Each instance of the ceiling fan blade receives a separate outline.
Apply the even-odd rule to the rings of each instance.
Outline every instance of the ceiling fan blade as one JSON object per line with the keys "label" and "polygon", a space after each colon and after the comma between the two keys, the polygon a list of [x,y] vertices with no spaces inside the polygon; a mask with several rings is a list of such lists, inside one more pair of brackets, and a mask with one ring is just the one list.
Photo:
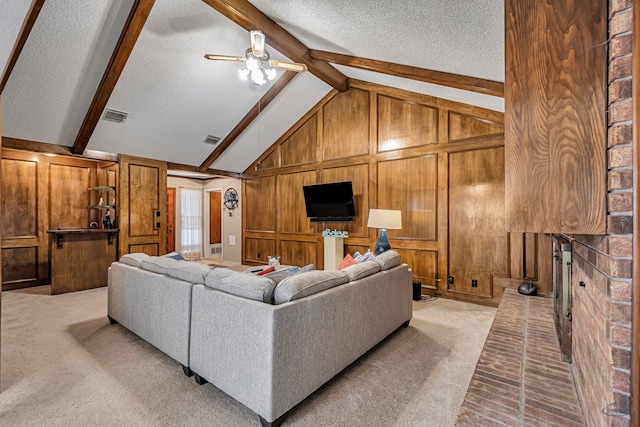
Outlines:
{"label": "ceiling fan blade", "polygon": [[263,55],[265,46],[265,35],[261,32],[263,31],[256,30],[250,31],[251,43],[251,48],[252,52],[255,56],[260,57]]}
{"label": "ceiling fan blade", "polygon": [[306,65],[301,63],[289,62],[274,60],[270,60],[269,63],[272,67],[291,71],[300,72],[304,72],[308,69]]}
{"label": "ceiling fan blade", "polygon": [[247,59],[246,58],[235,56],[220,55],[214,54],[205,54],[204,56],[206,59],[213,60],[231,61],[236,62],[243,62]]}

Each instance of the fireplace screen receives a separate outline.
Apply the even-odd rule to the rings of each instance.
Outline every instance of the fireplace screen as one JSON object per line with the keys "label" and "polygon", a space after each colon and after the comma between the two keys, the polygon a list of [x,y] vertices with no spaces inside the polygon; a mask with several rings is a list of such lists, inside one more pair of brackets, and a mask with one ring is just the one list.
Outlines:
{"label": "fireplace screen", "polygon": [[562,359],[567,362],[571,362],[572,358],[572,349],[571,326],[572,317],[571,310],[571,303],[572,247],[570,242],[561,236],[552,235],[553,249],[553,274],[554,296],[554,318],[557,332],[562,353]]}

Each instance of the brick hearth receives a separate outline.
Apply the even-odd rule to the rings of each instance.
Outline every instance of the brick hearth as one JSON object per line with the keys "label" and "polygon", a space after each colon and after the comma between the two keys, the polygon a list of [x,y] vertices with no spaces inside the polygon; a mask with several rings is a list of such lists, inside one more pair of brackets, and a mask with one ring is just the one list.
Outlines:
{"label": "brick hearth", "polygon": [[562,361],[553,319],[553,299],[549,296],[525,297],[507,288],[501,301],[457,419],[456,426],[584,426],[585,424],[570,368],[570,364]]}

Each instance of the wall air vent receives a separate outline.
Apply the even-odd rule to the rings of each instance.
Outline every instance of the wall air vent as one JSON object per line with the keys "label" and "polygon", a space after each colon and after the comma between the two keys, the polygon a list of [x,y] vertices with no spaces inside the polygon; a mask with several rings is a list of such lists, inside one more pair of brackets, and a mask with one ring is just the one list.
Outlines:
{"label": "wall air vent", "polygon": [[221,138],[217,136],[209,135],[205,138],[204,142],[208,144],[214,145],[220,142]]}
{"label": "wall air vent", "polygon": [[106,120],[118,123],[124,123],[128,115],[128,113],[115,110],[111,109],[106,109],[103,119]]}

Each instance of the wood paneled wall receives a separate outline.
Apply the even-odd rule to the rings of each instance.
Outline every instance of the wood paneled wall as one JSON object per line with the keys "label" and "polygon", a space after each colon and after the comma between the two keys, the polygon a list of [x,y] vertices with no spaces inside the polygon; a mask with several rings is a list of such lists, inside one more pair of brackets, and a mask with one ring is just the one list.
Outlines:
{"label": "wood paneled wall", "polygon": [[[243,258],[244,263],[266,263],[268,255],[279,254],[283,264],[303,265],[312,263],[323,269],[323,229],[348,230],[349,238],[345,240],[345,252],[365,251],[375,245],[378,230],[366,227],[369,208],[398,209],[402,211],[403,229],[389,231],[391,245],[413,269],[414,280],[437,287],[437,295],[494,305],[498,303],[505,286],[516,287],[525,280],[538,284],[541,292],[551,292],[551,254],[549,236],[507,232],[505,208],[504,114],[450,101],[352,80],[350,91],[343,93],[331,92],[244,172],[251,178],[244,181]],[[302,186],[311,184],[352,181],[355,195],[356,215],[352,223],[312,223],[306,218]]]}
{"label": "wood paneled wall", "polygon": [[45,232],[50,229],[67,228],[88,228],[91,221],[101,222],[99,212],[88,207],[97,204],[96,195],[89,191],[90,187],[100,185],[113,185],[102,180],[108,176],[107,170],[116,170],[113,163],[103,162],[59,156],[51,157],[31,152],[3,149],[2,154],[1,179],[2,209],[2,262],[3,268],[2,289],[7,290],[49,283],[49,235]]}
{"label": "wood paneled wall", "polygon": [[505,5],[505,78],[507,211],[510,230],[518,231],[574,234],[605,234],[607,230],[607,46],[607,2],[592,0],[573,2],[554,0],[542,2],[527,0],[506,0]]}

